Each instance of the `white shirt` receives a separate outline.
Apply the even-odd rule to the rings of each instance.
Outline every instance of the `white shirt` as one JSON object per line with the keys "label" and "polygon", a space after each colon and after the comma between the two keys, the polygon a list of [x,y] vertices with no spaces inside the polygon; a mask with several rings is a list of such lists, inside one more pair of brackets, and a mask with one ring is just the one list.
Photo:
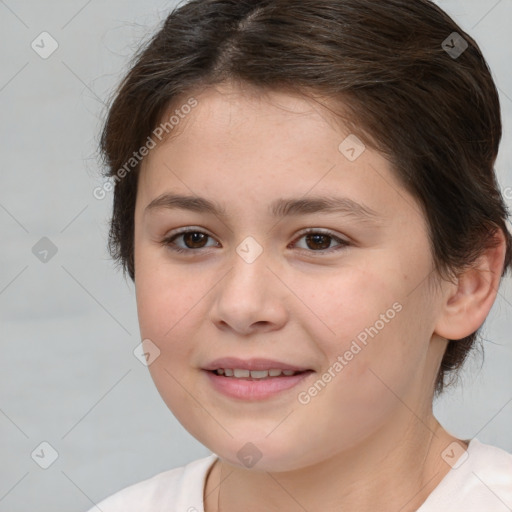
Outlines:
{"label": "white shirt", "polygon": [[[470,441],[467,452],[458,457],[449,472],[429,496],[417,512],[512,512],[512,454],[493,446],[481,443],[476,438]],[[208,471],[218,457],[213,453],[207,457],[193,461],[184,466],[160,473],[148,479],[125,488],[102,501],[87,512],[166,512],[204,512],[203,499],[205,482]]]}

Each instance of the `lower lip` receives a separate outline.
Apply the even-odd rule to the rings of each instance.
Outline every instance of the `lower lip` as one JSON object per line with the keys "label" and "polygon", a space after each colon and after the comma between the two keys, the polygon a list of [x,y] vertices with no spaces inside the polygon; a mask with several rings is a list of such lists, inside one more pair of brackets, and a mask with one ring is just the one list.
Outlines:
{"label": "lower lip", "polygon": [[283,376],[249,380],[249,379],[220,376],[211,371],[205,371],[214,388],[221,393],[230,397],[245,400],[262,400],[274,396],[283,391],[293,388],[310,375],[313,371],[308,371],[292,376]]}

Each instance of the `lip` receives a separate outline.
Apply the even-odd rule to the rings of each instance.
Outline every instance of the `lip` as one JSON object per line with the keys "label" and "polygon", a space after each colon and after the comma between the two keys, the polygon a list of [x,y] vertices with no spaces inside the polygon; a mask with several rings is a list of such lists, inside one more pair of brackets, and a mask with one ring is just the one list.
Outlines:
{"label": "lip", "polygon": [[263,358],[240,359],[233,357],[227,357],[214,360],[202,368],[202,369],[210,371],[216,370],[220,368],[236,369],[257,370],[278,369],[282,370],[301,371],[311,370],[311,368],[297,366],[279,361]]}
{"label": "lip", "polygon": [[[252,380],[244,378],[225,377],[217,374],[210,370],[203,370],[213,388],[217,391],[229,397],[245,401],[251,401],[264,400],[272,397],[284,391],[292,389],[315,372],[311,370],[292,376],[284,376],[274,377],[257,380]],[[254,367],[248,368],[237,365],[233,368],[247,369],[259,369]],[[293,367],[282,368],[285,369],[293,369]],[[270,368],[267,365],[266,368],[258,368],[263,369]],[[227,366],[228,369],[233,367]]]}

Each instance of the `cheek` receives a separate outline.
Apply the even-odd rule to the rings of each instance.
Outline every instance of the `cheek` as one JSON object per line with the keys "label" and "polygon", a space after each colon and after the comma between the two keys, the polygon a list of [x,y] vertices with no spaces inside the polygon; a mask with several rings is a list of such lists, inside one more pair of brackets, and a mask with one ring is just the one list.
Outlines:
{"label": "cheek", "polygon": [[192,363],[194,351],[194,337],[198,336],[199,324],[194,314],[194,309],[203,294],[200,289],[191,285],[190,277],[178,272],[172,272],[161,263],[140,257],[136,275],[136,297],[141,339],[149,339],[158,349],[159,355],[148,367],[152,379],[163,401],[176,417],[192,435],[196,435],[196,417],[201,411],[195,411],[197,403],[190,399],[190,393],[195,394]]}
{"label": "cheek", "polygon": [[146,294],[142,290],[138,298],[138,310],[141,339],[149,339],[158,349],[158,358],[150,365],[149,369],[153,379],[160,392],[165,392],[164,400],[169,405],[184,395],[177,382],[185,384],[194,370],[196,339],[201,336],[200,332],[201,328],[198,321],[191,312],[193,304],[197,302],[193,297],[189,298],[166,291],[160,294],[154,293]]}
{"label": "cheek", "polygon": [[370,410],[377,411],[383,403],[383,395],[404,394],[419,375],[418,370],[422,367],[428,350],[431,332],[425,318],[425,303],[420,289],[411,295],[405,285],[405,281],[398,280],[402,273],[396,268],[385,273],[358,270],[341,272],[336,280],[325,280],[322,288],[317,280],[314,284],[304,282],[305,297],[309,298],[310,310],[319,311],[322,322],[317,320],[310,323],[313,336],[324,355],[324,367],[325,379],[331,381],[327,386],[335,392],[330,398],[335,402],[349,404],[362,414]]}
{"label": "cheek", "polygon": [[[399,306],[393,308],[393,304],[403,301],[400,284],[383,278],[379,269],[347,267],[314,279],[310,276],[294,277],[294,288],[300,290],[298,294],[303,302],[314,315],[307,316],[311,319],[310,325],[315,327],[323,324],[330,336],[331,341],[327,341],[327,346],[337,350],[343,349],[346,342],[360,335],[363,339],[366,331],[376,323],[379,330],[383,330],[399,315],[396,311]],[[397,275],[397,272],[390,272],[385,275]],[[329,340],[329,336],[323,336],[324,339]]]}
{"label": "cheek", "polygon": [[[402,404],[410,402],[406,395],[416,386],[418,379],[422,379],[422,362],[425,352],[423,347],[410,338],[408,344],[408,311],[404,308],[379,331],[380,323],[373,329],[364,330],[354,329],[349,322],[350,318],[346,317],[347,332],[352,331],[355,335],[339,334],[334,342],[324,339],[323,347],[327,357],[327,364],[319,373],[316,380],[307,387],[297,390],[296,429],[300,429],[305,445],[316,439],[323,439],[325,443],[316,447],[324,452],[326,458],[334,447],[349,448],[363,441],[393,419],[408,414],[408,409]],[[306,418],[320,418],[318,422],[308,422]],[[343,324],[341,317],[337,325],[341,328]],[[390,317],[396,312],[390,308]],[[366,336],[357,338],[362,331]]]}
{"label": "cheek", "polygon": [[183,330],[184,319],[190,320],[190,313],[204,294],[204,284],[199,283],[192,272],[187,271],[183,266],[179,267],[170,264],[163,256],[160,249],[156,250],[151,248],[146,249],[142,248],[136,254],[135,268],[136,266],[135,283],[137,308],[140,328],[142,337],[159,339],[167,343],[171,341],[177,331]]}

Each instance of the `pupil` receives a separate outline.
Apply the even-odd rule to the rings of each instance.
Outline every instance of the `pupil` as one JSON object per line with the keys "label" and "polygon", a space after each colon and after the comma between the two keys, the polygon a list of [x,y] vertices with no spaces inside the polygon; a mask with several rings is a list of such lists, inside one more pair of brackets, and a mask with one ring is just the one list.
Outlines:
{"label": "pupil", "polygon": [[[314,234],[312,235],[307,235],[306,237],[307,243],[309,248],[324,249],[329,248],[330,244],[329,236],[327,235],[318,234]],[[310,244],[311,240],[314,244],[318,245],[315,247],[310,247]],[[322,239],[323,241],[325,243],[322,243]],[[317,246],[320,245],[320,247]]]}
{"label": "pupil", "polygon": [[207,236],[208,235],[206,235],[202,233],[194,232],[192,233],[186,233],[184,236],[185,244],[190,248],[197,248],[197,243],[200,248],[204,246],[205,245],[200,243],[205,240]]}

